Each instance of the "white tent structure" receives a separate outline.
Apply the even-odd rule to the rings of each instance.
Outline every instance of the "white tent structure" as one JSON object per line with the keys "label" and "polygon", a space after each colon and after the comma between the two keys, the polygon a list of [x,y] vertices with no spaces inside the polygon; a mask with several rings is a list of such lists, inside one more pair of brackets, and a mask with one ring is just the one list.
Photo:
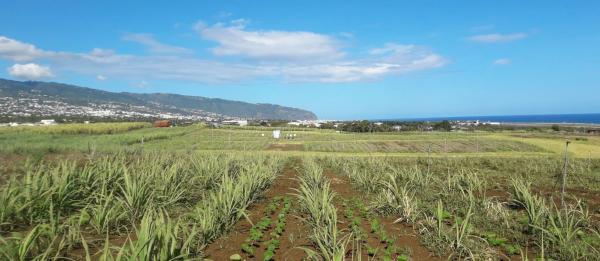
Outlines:
{"label": "white tent structure", "polygon": [[273,130],[273,138],[278,139],[279,139],[281,134],[281,130]]}

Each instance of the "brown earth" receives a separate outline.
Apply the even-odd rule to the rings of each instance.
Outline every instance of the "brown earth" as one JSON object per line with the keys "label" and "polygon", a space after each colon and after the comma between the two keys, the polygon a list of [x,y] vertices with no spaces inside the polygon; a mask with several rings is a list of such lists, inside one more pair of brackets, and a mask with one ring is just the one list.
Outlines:
{"label": "brown earth", "polygon": [[266,150],[279,151],[303,151],[304,149],[303,145],[301,144],[291,144],[271,143],[266,149]]}
{"label": "brown earth", "polygon": [[[298,173],[294,166],[298,162],[294,162],[284,168],[283,172],[260,200],[254,204],[247,210],[249,218],[254,224],[263,217],[265,209],[274,197],[289,196],[292,200],[292,205],[290,213],[286,217],[286,223],[285,230],[280,238],[281,245],[275,254],[275,260],[301,260],[306,256],[304,252],[301,248],[310,248],[311,244],[308,238],[309,231],[298,212],[298,204],[294,196],[289,194],[295,193],[294,189],[298,188],[298,182],[296,178]],[[249,235],[249,231],[252,226],[246,219],[241,219],[234,227],[231,233],[217,240],[208,246],[205,252],[207,258],[217,261],[228,260],[231,255],[236,254],[240,254],[245,260],[262,260],[265,250],[267,246],[266,241],[270,240],[270,233],[273,228],[273,224],[262,238],[260,244],[256,249],[255,255],[251,257],[241,251],[241,246]],[[274,221],[279,210],[270,218]]]}
{"label": "brown earth", "polygon": [[[382,218],[377,217],[388,235],[395,237],[395,246],[402,249],[407,249],[410,253],[412,260],[445,260],[436,256],[424,246],[421,243],[417,232],[413,227],[400,223],[395,223],[396,219],[389,217]],[[366,199],[360,191],[352,186],[347,176],[335,174],[332,170],[325,170],[325,175],[331,182],[331,188],[338,196],[334,204],[338,210],[338,217],[342,224],[340,227],[346,227],[350,221],[343,215],[343,211],[348,206],[344,206],[343,201],[359,200],[361,202],[366,202]],[[368,232],[367,244],[372,247],[379,248],[382,252],[385,245],[381,241],[378,235],[371,232],[369,222],[366,218],[362,218],[362,227],[364,231]],[[371,260],[374,258],[368,256],[366,247],[363,247],[360,251],[361,260]],[[355,256],[359,253],[348,253],[347,257]]]}
{"label": "brown earth", "polygon": [[[249,219],[254,223],[263,218],[265,209],[274,197],[289,196],[292,200],[292,207],[290,212],[286,217],[286,225],[285,230],[280,238],[281,245],[275,254],[275,260],[301,260],[307,256],[302,248],[314,249],[309,238],[310,230],[303,221],[304,214],[299,212],[294,189],[298,187],[298,172],[295,168],[301,162],[295,161],[285,167],[282,175],[277,178],[274,183],[264,196],[247,210]],[[361,229],[367,233],[367,239],[358,250],[353,245],[353,241],[348,242],[346,260],[378,260],[373,257],[368,256],[366,244],[382,251],[386,247],[377,234],[371,232],[369,220],[374,218],[378,219],[387,233],[395,238],[394,246],[400,249],[407,249],[411,256],[412,260],[443,260],[443,258],[437,257],[421,244],[417,231],[408,225],[394,222],[394,218],[371,217],[362,216],[355,210],[354,215],[361,218]],[[247,219],[242,219],[237,223],[229,234],[215,241],[206,248],[206,258],[213,260],[228,260],[232,254],[240,254],[244,260],[262,260],[273,225],[266,231],[255,249],[255,253],[252,257],[242,252],[241,246],[248,237],[252,225]],[[338,210],[339,228],[345,236],[350,230],[350,220],[344,216],[344,212],[351,205],[347,202],[366,202],[364,195],[353,187],[346,176],[338,175],[328,169],[324,174],[331,182],[331,187],[337,196],[333,204]],[[278,211],[270,218],[275,221]]]}
{"label": "brown earth", "polygon": [[[587,189],[581,188],[565,188],[565,202],[568,204],[576,204],[578,199],[585,204],[590,213],[590,215],[594,221],[600,221],[600,194],[595,191]],[[561,204],[560,199],[560,186],[553,187],[547,186],[549,187],[533,187],[532,190],[547,199],[551,198],[554,203],[558,206]]]}

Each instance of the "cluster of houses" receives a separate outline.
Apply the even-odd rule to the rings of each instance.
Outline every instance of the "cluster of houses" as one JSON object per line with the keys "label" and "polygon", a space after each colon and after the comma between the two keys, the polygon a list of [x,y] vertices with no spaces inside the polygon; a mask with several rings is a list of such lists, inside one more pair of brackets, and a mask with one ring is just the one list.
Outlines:
{"label": "cluster of houses", "polygon": [[[300,120],[296,121],[292,121],[287,123],[288,126],[305,127],[312,127],[319,128],[323,124],[333,122],[330,120]],[[335,124],[336,129],[337,128],[337,124]]]}
{"label": "cluster of houses", "polygon": [[44,126],[55,125],[58,123],[53,119],[44,119],[40,121],[35,123],[19,123],[15,122],[5,123],[0,123],[0,126],[19,127],[17,126]]}
{"label": "cluster of houses", "polygon": [[486,125],[497,126],[501,125],[501,123],[499,122],[484,121],[474,120],[468,120],[464,121],[455,121],[455,125],[461,127],[480,126]]}

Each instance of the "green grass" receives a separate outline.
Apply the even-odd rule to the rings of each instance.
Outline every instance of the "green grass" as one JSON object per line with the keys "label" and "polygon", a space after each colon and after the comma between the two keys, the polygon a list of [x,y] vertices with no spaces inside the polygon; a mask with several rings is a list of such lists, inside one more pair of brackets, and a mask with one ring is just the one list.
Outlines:
{"label": "green grass", "polygon": [[[297,129],[283,131],[297,134],[294,140],[272,140],[270,128],[253,127],[212,129],[201,125],[169,128],[150,128],[147,123],[61,125],[48,127],[0,128],[0,259],[17,260],[44,260],[58,258],[114,260],[157,260],[202,258],[207,245],[230,232],[234,225],[245,218],[247,211],[271,185],[291,157],[303,160],[296,197],[313,247],[305,249],[309,255],[329,260],[341,260],[362,229],[359,225],[339,227],[338,211],[333,203],[337,196],[323,172],[325,168],[346,175],[364,199],[360,213],[368,213],[374,219],[387,216],[416,228],[424,245],[437,254],[451,258],[496,259],[521,253],[526,249],[559,260],[574,260],[599,255],[600,241],[599,224],[593,218],[594,195],[600,192],[600,136],[566,136],[562,134],[505,132],[495,133],[404,132],[400,133],[337,133],[331,130]],[[567,138],[572,141],[568,168],[567,201],[565,208],[555,205],[557,177],[562,173],[564,142]],[[278,258],[281,251],[275,251],[284,239],[272,237],[268,242],[270,253],[266,258]],[[273,231],[280,236],[285,227],[285,218],[273,218],[269,224],[280,227]],[[392,238],[378,229],[379,237]],[[386,247],[375,254],[385,256]],[[355,213],[344,213],[350,221]]]}
{"label": "green grass", "polygon": [[[9,259],[45,259],[50,257],[83,258],[71,255],[71,249],[84,247],[86,239],[81,234],[90,235],[128,238],[126,245],[113,245],[111,241],[103,254],[121,260],[166,260],[191,256],[200,256],[205,245],[226,232],[242,217],[245,210],[269,185],[281,170],[283,159],[278,157],[196,153],[192,154],[174,153],[124,153],[96,158],[82,164],[68,161],[32,163],[24,167],[23,175],[16,175],[0,188],[0,200],[3,204],[0,210],[0,242],[0,254]],[[18,244],[26,247],[15,249]]]}
{"label": "green grass", "polygon": [[[144,140],[143,149],[150,150],[189,151],[197,150],[212,151],[269,151],[271,145],[277,143],[280,147],[295,143],[294,152],[285,153],[307,154],[332,153],[341,154],[407,156],[464,156],[468,155],[491,156],[522,156],[561,155],[564,149],[564,137],[550,134],[524,134],[510,132],[492,133],[433,132],[429,133],[417,132],[385,133],[337,133],[331,130],[308,129],[284,130],[284,134],[291,133],[297,134],[295,139],[274,141],[271,136],[271,128],[252,127],[248,128],[231,127],[215,129],[198,125],[185,127],[165,128],[149,128],[145,123],[107,123],[103,124],[60,125],[47,127],[7,128],[0,128],[0,154],[19,154],[24,155],[73,152],[109,152],[115,150],[131,150],[140,149]],[[600,137],[589,136],[584,139],[572,139],[571,156],[583,158],[600,158]]]}
{"label": "green grass", "polygon": [[[372,210],[379,214],[394,217],[398,221],[413,225],[419,229],[422,242],[438,255],[461,259],[499,259],[507,255],[516,255],[526,245],[539,246],[528,249],[558,260],[575,260],[598,254],[597,246],[589,243],[600,239],[594,228],[598,223],[590,219],[589,202],[577,200],[577,195],[569,195],[565,209],[553,204],[552,198],[558,198],[559,193],[543,196],[533,189],[553,187],[557,179],[552,173],[560,173],[561,158],[511,159],[484,159],[480,158],[458,159],[447,159],[367,158],[328,157],[319,159],[323,164],[339,170],[348,176],[356,186],[367,193]],[[578,164],[587,164],[585,159],[572,161],[571,174],[594,181],[599,169],[592,174],[578,168]],[[570,186],[580,186],[582,190],[594,193],[600,191],[597,185],[588,185],[596,182],[572,182]],[[504,199],[486,196],[486,191],[499,190],[507,192]],[[539,247],[544,239],[544,248]],[[502,203],[497,200],[507,201]]]}

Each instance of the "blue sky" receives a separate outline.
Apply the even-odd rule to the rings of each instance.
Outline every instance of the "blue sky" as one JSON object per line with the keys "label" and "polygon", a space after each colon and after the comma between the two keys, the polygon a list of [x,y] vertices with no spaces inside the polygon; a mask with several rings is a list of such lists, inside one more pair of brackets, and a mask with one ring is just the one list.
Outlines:
{"label": "blue sky", "polygon": [[4,1],[0,10],[0,78],[55,81],[112,91],[145,92],[168,92],[292,106],[312,110],[322,119],[397,118],[480,115],[587,113],[600,111],[600,1],[255,1],[151,1],[83,1]]}

